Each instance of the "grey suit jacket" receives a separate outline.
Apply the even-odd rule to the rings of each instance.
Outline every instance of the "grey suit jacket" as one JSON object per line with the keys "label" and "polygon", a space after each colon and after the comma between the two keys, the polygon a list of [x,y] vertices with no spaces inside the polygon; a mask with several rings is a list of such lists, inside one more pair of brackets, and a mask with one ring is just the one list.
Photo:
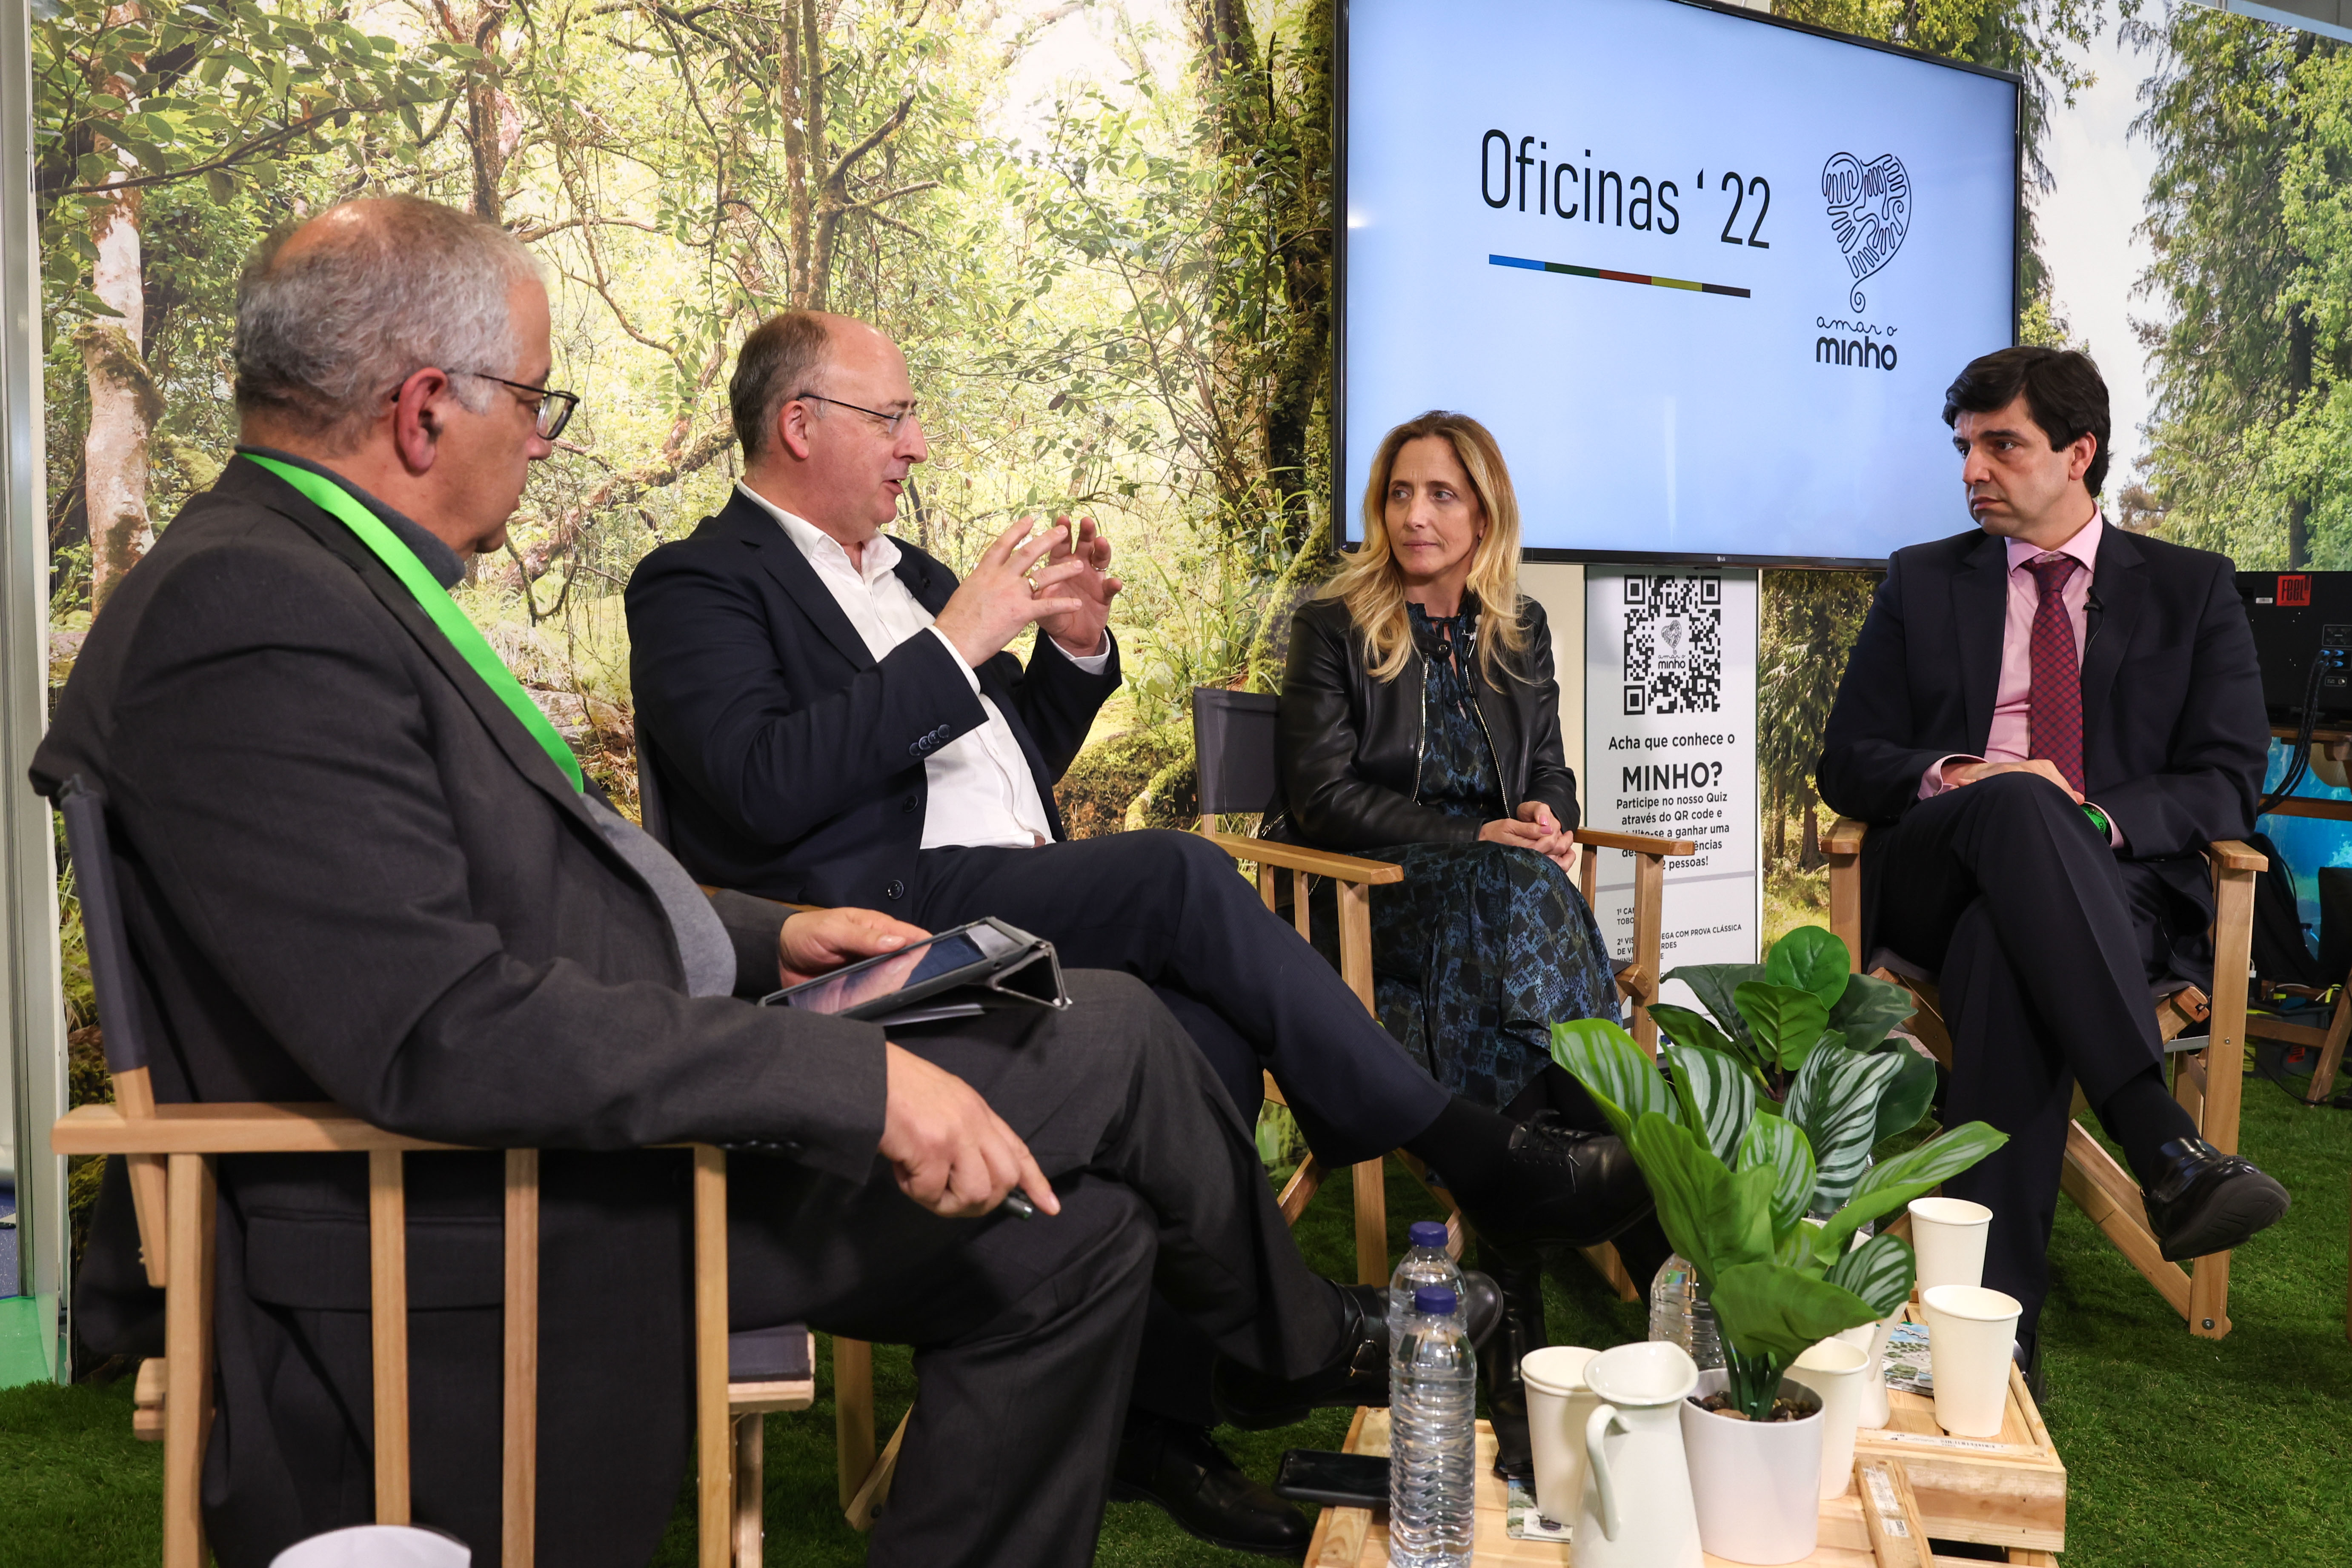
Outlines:
{"label": "grey suit jacket", "polygon": [[[160,1023],[157,1096],[164,1100],[334,1100],[373,1123],[424,1138],[486,1146],[619,1152],[689,1139],[747,1145],[853,1182],[872,1176],[886,1095],[881,1033],[872,1026],[688,994],[672,931],[653,892],[598,833],[580,795],[393,578],[341,525],[257,464],[232,460],[214,489],[194,500],[95,620],[32,772],[44,795],[78,773],[107,790],[127,923]],[[205,1490],[223,1562],[252,1562],[367,1507],[365,1166],[358,1156],[269,1156],[221,1163],[220,1407]],[[673,1501],[686,1436],[688,1237],[682,1156],[668,1152],[549,1157],[544,1171],[541,1553],[543,1562],[645,1560]],[[410,1274],[418,1514],[495,1552],[500,1188],[495,1154],[410,1157]],[[747,994],[773,987],[777,905],[721,899]]]}

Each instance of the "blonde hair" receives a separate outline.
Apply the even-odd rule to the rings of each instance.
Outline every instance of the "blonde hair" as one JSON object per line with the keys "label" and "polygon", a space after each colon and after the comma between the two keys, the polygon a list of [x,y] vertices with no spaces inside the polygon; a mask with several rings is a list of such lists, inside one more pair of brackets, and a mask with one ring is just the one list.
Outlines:
{"label": "blonde hair", "polygon": [[1459,413],[1433,409],[1388,432],[1374,458],[1362,500],[1364,540],[1318,596],[1341,600],[1365,640],[1369,671],[1378,681],[1391,681],[1404,668],[1412,647],[1409,611],[1385,521],[1386,493],[1397,457],[1407,442],[1439,436],[1450,444],[1484,511],[1486,526],[1473,552],[1467,586],[1480,603],[1482,626],[1477,649],[1481,675],[1496,690],[1504,687],[1497,672],[1498,647],[1518,654],[1528,642],[1516,575],[1521,549],[1518,510],[1507,468],[1492,434],[1475,419]]}

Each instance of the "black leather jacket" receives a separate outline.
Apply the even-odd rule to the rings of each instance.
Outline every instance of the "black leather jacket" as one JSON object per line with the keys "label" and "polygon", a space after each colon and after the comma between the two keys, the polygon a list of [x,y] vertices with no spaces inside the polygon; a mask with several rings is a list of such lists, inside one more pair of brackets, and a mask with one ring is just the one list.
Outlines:
{"label": "black leather jacket", "polygon": [[[1416,651],[1393,681],[1379,682],[1370,674],[1363,641],[1342,602],[1318,599],[1299,607],[1293,619],[1276,734],[1276,787],[1260,832],[1266,837],[1345,852],[1409,843],[1475,841],[1481,824],[1422,805],[1415,800],[1424,730],[1423,663]],[[1477,681],[1477,709],[1493,751],[1508,813],[1530,799],[1548,805],[1563,828],[1579,822],[1574,773],[1566,764],[1548,621],[1538,603],[1520,600],[1529,638],[1521,654],[1501,656],[1507,690]]]}

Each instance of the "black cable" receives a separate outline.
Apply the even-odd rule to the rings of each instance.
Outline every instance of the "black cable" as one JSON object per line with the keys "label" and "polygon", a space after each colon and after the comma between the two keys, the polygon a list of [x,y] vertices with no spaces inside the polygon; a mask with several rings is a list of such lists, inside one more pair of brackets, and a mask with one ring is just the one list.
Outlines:
{"label": "black cable", "polygon": [[2316,728],[2318,694],[2322,675],[2331,661],[2328,650],[2320,647],[2315,651],[2307,674],[2294,752],[2278,787],[2262,799],[2255,814],[2258,817],[2270,812],[2282,801],[2291,796],[2307,773],[2312,737]]}

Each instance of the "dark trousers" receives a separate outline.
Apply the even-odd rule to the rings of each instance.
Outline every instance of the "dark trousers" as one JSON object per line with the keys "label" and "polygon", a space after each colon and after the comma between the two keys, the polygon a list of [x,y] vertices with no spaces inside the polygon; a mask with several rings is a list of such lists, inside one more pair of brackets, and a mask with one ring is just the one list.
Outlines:
{"label": "dark trousers", "polygon": [[[908,917],[934,931],[991,915],[1052,941],[1066,965],[1121,970],[1149,983],[1196,1044],[1246,1122],[1254,1122],[1265,1070],[1273,1072],[1312,1148],[1333,1168],[1380,1156],[1425,1130],[1450,1098],[1372,1018],[1328,963],[1266,908],[1223,852],[1192,834],[1150,831],[1028,848],[943,848],[922,852]],[[1183,1312],[1155,1298],[1137,1367],[1133,1400],[1137,1410],[1189,1425],[1213,1426],[1218,1419],[1206,1394],[1214,1349]]]}
{"label": "dark trousers", "polygon": [[1992,1209],[1983,1282],[2021,1301],[2021,1332],[2032,1331],[2048,1289],[2047,1254],[2074,1085],[2079,1081],[2092,1105],[2162,1059],[2149,983],[2162,971],[2170,895],[2149,867],[2120,858],[2059,788],[2032,774],[1999,774],[1917,804],[1892,828],[1874,829],[1865,841],[1876,905],[1870,947],[1884,948],[1939,976],[1940,1001],[1956,1051],[1942,1118],[1948,1127],[1980,1120],[2009,1134],[2009,1143],[1944,1185],[1945,1193]]}
{"label": "dark trousers", "polygon": [[1150,1292],[1219,1350],[1264,1369],[1295,1376],[1328,1363],[1339,1351],[1337,1294],[1299,1258],[1245,1128],[1190,1041],[1144,988],[1118,975],[1068,974],[1074,1009],[1060,1016],[1009,1008],[949,1030],[903,1030],[899,1043],[970,1082],[1026,1142],[1065,1201],[1062,1215],[954,1222],[929,1215],[897,1193],[885,1170],[858,1188],[778,1162],[736,1161],[730,1189],[730,1310],[739,1328],[800,1320],[853,1337],[915,1345],[919,1391],[890,1501],[867,1557],[872,1564],[1083,1564],[1090,1562]]}
{"label": "dark trousers", "polygon": [[907,918],[933,930],[992,915],[1055,942],[1065,966],[1121,970],[1154,986],[1200,1045],[1241,1108],[1257,1104],[1259,1068],[1273,1073],[1313,1150],[1332,1168],[1380,1157],[1426,1130],[1451,1098],[1379,1025],[1326,961],[1265,906],[1223,850],[1194,835],[1160,829],[1029,848],[941,848],[921,852]]}

